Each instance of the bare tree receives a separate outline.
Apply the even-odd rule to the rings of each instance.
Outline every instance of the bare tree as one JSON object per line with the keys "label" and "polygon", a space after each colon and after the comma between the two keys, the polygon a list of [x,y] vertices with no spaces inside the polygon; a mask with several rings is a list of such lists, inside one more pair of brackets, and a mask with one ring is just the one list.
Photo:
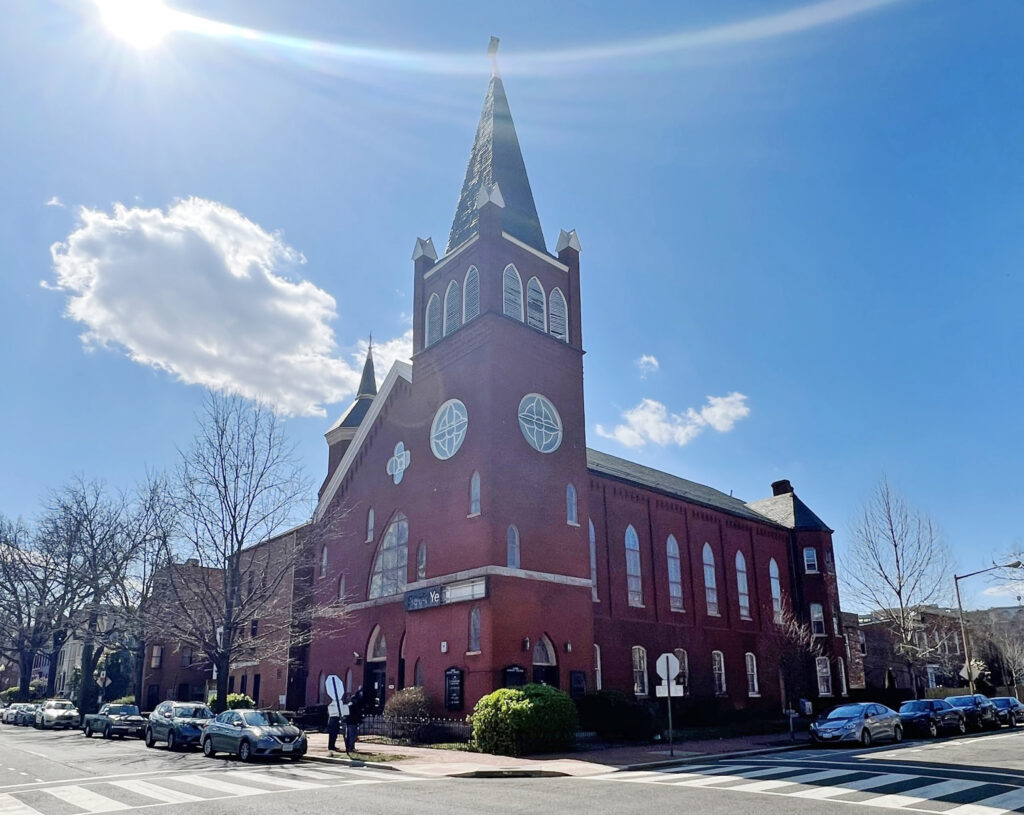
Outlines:
{"label": "bare tree", "polygon": [[1024,629],[1022,625],[1024,614],[1018,610],[1015,614],[1000,615],[996,610],[972,613],[972,627],[977,626],[978,631],[987,643],[989,651],[1001,667],[1003,684],[1013,686],[1014,694],[1018,695],[1017,687],[1024,679]]}
{"label": "bare tree", "polygon": [[777,664],[784,691],[783,703],[788,708],[795,708],[795,700],[810,695],[810,687],[808,683],[816,658],[822,655],[820,639],[814,636],[810,626],[797,617],[787,596],[783,596],[780,610],[776,614],[762,641],[762,656],[768,665]]}
{"label": "bare tree", "polygon": [[907,503],[883,477],[863,509],[851,532],[851,541],[841,573],[845,582],[844,594],[858,605],[871,610],[873,617],[885,625],[893,641],[895,653],[904,663],[917,691],[921,682],[921,671],[925,664],[942,656],[948,649],[948,641],[928,635],[924,629],[921,613],[926,606],[948,606],[954,571],[950,552],[933,520]]}

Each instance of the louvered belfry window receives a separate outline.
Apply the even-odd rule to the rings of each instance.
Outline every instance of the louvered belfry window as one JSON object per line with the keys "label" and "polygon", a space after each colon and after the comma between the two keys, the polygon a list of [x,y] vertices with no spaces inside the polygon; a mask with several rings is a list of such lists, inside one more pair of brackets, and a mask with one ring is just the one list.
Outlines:
{"label": "louvered belfry window", "polygon": [[527,288],[527,324],[531,327],[543,331],[547,331],[546,316],[546,298],[544,290],[538,279],[535,277],[530,279]]}
{"label": "louvered belfry window", "polygon": [[558,340],[568,343],[568,330],[567,305],[564,297],[560,289],[556,288],[551,291],[549,299],[549,333]]}
{"label": "louvered belfry window", "polygon": [[510,264],[505,269],[503,275],[503,313],[520,321],[524,321],[522,284],[518,273],[514,266]]}
{"label": "louvered belfry window", "polygon": [[462,323],[461,292],[458,282],[454,281],[449,282],[445,297],[443,330],[444,336],[448,336],[460,327]]}
{"label": "louvered belfry window", "polygon": [[465,278],[464,287],[463,324],[467,323],[476,318],[479,314],[479,274],[476,267],[470,267]]}

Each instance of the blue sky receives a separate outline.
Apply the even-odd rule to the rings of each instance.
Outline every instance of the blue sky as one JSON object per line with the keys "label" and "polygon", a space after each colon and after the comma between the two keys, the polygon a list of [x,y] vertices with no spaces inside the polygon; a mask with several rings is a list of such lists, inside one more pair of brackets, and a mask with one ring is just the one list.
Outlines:
{"label": "blue sky", "polygon": [[[172,6],[197,17],[266,33],[244,39],[197,22],[142,51],[111,34],[91,0],[40,0],[10,7],[0,42],[0,261],[0,418],[8,434],[0,450],[0,513],[33,517],[51,489],[78,472],[127,488],[150,468],[167,467],[190,437],[203,382],[269,396],[290,413],[289,432],[317,485],[326,467],[325,431],[353,395],[366,336],[372,332],[385,359],[401,356],[410,322],[413,243],[418,235],[445,244],[487,80],[487,37],[499,34],[503,75],[549,247],[561,228],[577,228],[581,240],[588,440],[591,445],[754,500],[782,476],[834,528],[840,557],[856,512],[883,474],[942,527],[962,571],[985,567],[1020,541],[1022,340],[1024,124],[1024,7],[1001,0],[845,0],[668,4],[657,2],[494,3],[182,0]],[[991,584],[975,579],[971,603],[1013,603],[1015,596],[982,596]]]}

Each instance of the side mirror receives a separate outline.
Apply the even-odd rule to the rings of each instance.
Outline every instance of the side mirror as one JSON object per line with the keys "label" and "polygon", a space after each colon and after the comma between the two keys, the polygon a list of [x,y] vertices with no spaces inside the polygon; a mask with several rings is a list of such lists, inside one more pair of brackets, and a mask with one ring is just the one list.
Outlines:
{"label": "side mirror", "polygon": [[170,719],[172,715],[170,711],[165,711],[162,713],[162,717]]}
{"label": "side mirror", "polygon": [[235,721],[232,723],[234,727],[240,729],[243,727],[243,723],[239,721]]}

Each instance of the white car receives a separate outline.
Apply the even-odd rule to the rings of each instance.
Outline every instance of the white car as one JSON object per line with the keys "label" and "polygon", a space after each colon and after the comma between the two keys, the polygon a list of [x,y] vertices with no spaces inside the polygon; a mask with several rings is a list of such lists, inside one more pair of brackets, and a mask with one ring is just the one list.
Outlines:
{"label": "white car", "polygon": [[27,703],[14,703],[2,711],[2,722],[6,724],[14,724],[18,711],[32,706]]}
{"label": "white car", "polygon": [[49,728],[58,728],[67,729],[78,728],[80,724],[80,713],[69,700],[47,700],[35,713],[35,727],[44,729]]}

